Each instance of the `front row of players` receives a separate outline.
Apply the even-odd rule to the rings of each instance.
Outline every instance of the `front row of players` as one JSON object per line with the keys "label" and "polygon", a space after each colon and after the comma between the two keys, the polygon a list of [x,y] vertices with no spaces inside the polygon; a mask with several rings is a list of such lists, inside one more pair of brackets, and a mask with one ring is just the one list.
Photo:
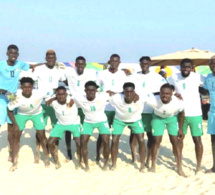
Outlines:
{"label": "front row of players", "polygon": [[[110,150],[109,145],[110,136],[111,132],[107,121],[107,117],[104,111],[108,101],[115,109],[115,117],[113,122],[111,152],[112,165],[111,169],[114,170],[116,166],[120,136],[127,125],[137,139],[139,146],[140,166],[139,171],[144,173],[145,163],[145,158],[146,150],[144,142],[144,131],[141,114],[145,104],[150,104],[154,111],[152,122],[152,132],[154,139],[150,152],[152,161],[151,169],[152,173],[156,171],[156,162],[159,146],[161,142],[165,127],[167,128],[177,164],[177,171],[179,175],[185,176],[181,164],[181,153],[178,145],[179,141],[183,139],[183,135],[182,128],[184,119],[183,102],[173,95],[172,85],[164,84],[160,90],[160,96],[155,96],[151,94],[135,94],[135,84],[129,82],[124,84],[122,93],[114,93],[110,91],[106,93],[101,93],[97,92],[98,87],[96,83],[92,81],[88,81],[85,85],[85,89],[86,95],[73,95],[71,98],[67,93],[66,88],[61,86],[56,89],[56,97],[47,98],[47,104],[53,107],[58,121],[51,132],[49,139],[47,140],[45,134],[45,125],[42,114],[42,108],[41,103],[46,94],[42,94],[41,91],[33,90],[34,81],[31,78],[25,77],[21,79],[21,92],[17,94],[16,101],[8,103],[8,114],[13,123],[14,141],[12,149],[12,160],[13,164],[10,170],[13,171],[17,168],[19,145],[21,135],[27,121],[31,120],[38,134],[45,158],[45,166],[49,166],[49,150],[54,160],[56,169],[61,166],[58,157],[58,140],[62,138],[65,131],[71,131],[76,144],[78,163],[78,167],[80,167],[82,157],[84,162],[86,171],[89,171],[88,158],[88,141],[95,128],[97,128],[102,139],[104,162],[103,169],[107,170]],[[80,119],[78,115],[78,108],[82,109],[85,116],[83,126],[80,125]],[[14,108],[17,108],[17,113],[14,115]],[[35,160],[38,161],[37,155]]]}

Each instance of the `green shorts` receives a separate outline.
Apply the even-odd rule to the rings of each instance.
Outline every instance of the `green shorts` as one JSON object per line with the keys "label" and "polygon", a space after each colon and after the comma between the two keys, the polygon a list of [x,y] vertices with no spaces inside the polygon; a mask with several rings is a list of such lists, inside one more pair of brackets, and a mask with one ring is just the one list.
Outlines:
{"label": "green shorts", "polygon": [[45,125],[47,125],[48,118],[50,117],[52,127],[54,127],[56,125],[57,121],[57,119],[55,115],[55,111],[54,111],[53,107],[45,105],[46,104],[42,104],[43,112],[42,111]]}
{"label": "green shorts", "polygon": [[148,113],[142,113],[142,119],[144,130],[148,133],[152,131],[151,120],[152,122],[152,114]]}
{"label": "green shorts", "polygon": [[204,135],[203,134],[202,116],[189,117],[187,115],[184,119],[183,130],[183,132],[186,136],[188,127],[189,126],[191,131],[191,135],[195,137],[200,136]]}
{"label": "green shorts", "polygon": [[113,122],[115,115],[115,111],[105,111],[106,116],[107,116],[109,126],[111,129],[111,125],[113,124]]}
{"label": "green shorts", "polygon": [[167,117],[169,118],[164,118],[154,115],[153,114],[152,124],[151,122],[152,126],[152,135],[155,136],[162,136],[164,133],[165,128],[167,128],[168,132],[169,135],[176,136],[178,135],[178,129],[179,131],[178,125],[178,121],[177,116]]}
{"label": "green shorts", "polygon": [[113,129],[112,134],[115,135],[121,135],[125,127],[128,126],[131,130],[133,135],[134,134],[139,134],[144,133],[144,129],[143,124],[141,120],[139,120],[135,122],[128,123],[115,119],[114,118],[113,125]]}
{"label": "green shorts", "polygon": [[19,125],[19,130],[22,131],[25,129],[25,126],[28,120],[31,120],[33,123],[34,128],[37,130],[45,130],[45,125],[42,113],[35,115],[25,115],[17,114],[15,115],[15,119],[17,123],[18,127]]}
{"label": "green shorts", "polygon": [[80,108],[78,108],[78,114],[80,118],[80,123],[83,124],[85,116],[82,109]]}
{"label": "green shorts", "polygon": [[81,130],[81,135],[92,135],[94,129],[97,128],[99,132],[99,134],[110,134],[110,131],[107,121],[106,122],[92,123],[84,122],[82,132]]}
{"label": "green shorts", "polygon": [[55,128],[51,131],[50,137],[57,137],[61,139],[62,139],[65,131],[70,131],[73,135],[73,137],[80,137],[81,126],[80,124],[72,125],[65,125],[57,124],[53,127]]}

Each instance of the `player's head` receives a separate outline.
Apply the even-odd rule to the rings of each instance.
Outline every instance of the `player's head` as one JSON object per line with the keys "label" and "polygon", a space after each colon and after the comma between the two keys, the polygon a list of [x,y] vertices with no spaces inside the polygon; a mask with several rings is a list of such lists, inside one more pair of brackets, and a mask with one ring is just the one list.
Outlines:
{"label": "player's head", "polygon": [[83,74],[84,70],[86,66],[86,59],[82,56],[80,56],[76,58],[76,60],[75,64],[77,72],[79,75]]}
{"label": "player's head", "polygon": [[124,83],[123,87],[123,91],[125,99],[126,104],[127,103],[131,103],[134,99],[135,95],[135,87],[134,83],[128,82],[126,83]]}
{"label": "player's head", "polygon": [[98,88],[97,84],[93,81],[88,81],[87,83],[86,81],[85,88],[86,95],[88,100],[91,101],[95,99],[96,93]]}
{"label": "player's head", "polygon": [[186,58],[182,60],[180,64],[181,73],[183,77],[188,77],[189,76],[191,71],[192,71],[193,67],[193,63],[191,59]]}
{"label": "player's head", "polygon": [[121,64],[120,57],[118,54],[113,54],[110,56],[109,65],[110,63],[110,68],[113,69],[117,70],[119,66],[120,62]]}
{"label": "player's head", "polygon": [[170,102],[172,97],[173,91],[172,85],[171,85],[167,83],[163,85],[162,85],[160,89],[160,97],[162,102],[164,103],[168,103]]}
{"label": "player's head", "polygon": [[17,46],[12,44],[13,45],[9,45],[7,49],[7,52],[8,60],[14,63],[17,59],[19,55],[19,50]]}
{"label": "player's head", "polygon": [[66,102],[67,95],[66,88],[63,86],[59,86],[56,90],[56,95],[57,101],[61,104],[65,104]]}
{"label": "player's head", "polygon": [[57,58],[56,59],[56,55],[55,51],[50,49],[51,50],[47,50],[46,55],[46,59],[45,57],[47,64],[48,67],[53,68],[55,66]]}
{"label": "player's head", "polygon": [[149,72],[149,68],[151,64],[151,58],[148,56],[142,56],[139,60],[143,75],[144,73],[148,73]]}
{"label": "player's head", "polygon": [[209,65],[211,70],[214,75],[215,73],[215,56],[212,56],[210,60],[209,61]]}
{"label": "player's head", "polygon": [[23,96],[28,97],[30,97],[32,93],[34,82],[34,80],[32,78],[28,77],[23,77],[22,79],[21,77],[20,84],[21,82],[21,87]]}

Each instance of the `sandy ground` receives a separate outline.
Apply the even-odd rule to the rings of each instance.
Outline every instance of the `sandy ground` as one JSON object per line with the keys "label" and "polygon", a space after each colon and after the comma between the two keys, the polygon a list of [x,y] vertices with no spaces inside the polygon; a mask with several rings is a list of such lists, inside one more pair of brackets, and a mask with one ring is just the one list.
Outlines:
{"label": "sandy ground", "polygon": [[[96,141],[98,134],[96,131],[91,138],[89,144],[90,173],[86,173],[83,169],[75,170],[76,158],[66,164],[65,157],[66,152],[64,139],[60,142],[59,151],[59,155],[62,166],[59,170],[55,170],[52,159],[50,168],[44,168],[43,156],[41,151],[41,160],[39,164],[34,164],[35,140],[34,136],[36,131],[32,128],[32,124],[28,123],[27,128],[24,132],[21,141],[21,147],[19,155],[19,160],[18,169],[14,172],[8,172],[11,163],[7,161],[8,155],[8,148],[6,126],[1,126],[0,137],[0,195],[9,194],[67,194],[154,194],[215,194],[215,174],[204,174],[205,170],[211,167],[212,163],[210,136],[206,134],[206,124],[204,121],[204,129],[205,135],[203,136],[204,152],[202,166],[202,171],[196,175],[194,171],[196,164],[194,146],[190,135],[186,136],[183,153],[183,168],[188,178],[179,177],[174,169],[175,163],[168,136],[166,131],[163,139],[158,158],[157,169],[157,173],[151,173],[146,170],[146,173],[139,173],[138,169],[139,163],[135,166],[130,164],[131,158],[128,142],[129,129],[126,129],[121,137],[118,159],[118,167],[116,171],[102,171],[100,166],[95,163]],[[75,157],[75,145],[72,141],[73,154]],[[50,129],[50,125],[47,129],[47,136],[49,135]]]}

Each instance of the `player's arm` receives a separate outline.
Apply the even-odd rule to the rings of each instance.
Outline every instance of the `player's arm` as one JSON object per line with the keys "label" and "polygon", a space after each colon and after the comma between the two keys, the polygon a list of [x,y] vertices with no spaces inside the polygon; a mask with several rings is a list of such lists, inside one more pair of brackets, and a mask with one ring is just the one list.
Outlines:
{"label": "player's arm", "polygon": [[178,137],[179,141],[182,141],[184,137],[183,130],[184,117],[185,115],[184,110],[180,112],[179,111],[178,118],[178,122],[179,126]]}
{"label": "player's arm", "polygon": [[7,90],[1,89],[0,90],[0,95],[5,95],[7,92]]}
{"label": "player's arm", "polygon": [[199,93],[203,95],[209,95],[209,91],[202,86],[200,86],[199,89]]}

